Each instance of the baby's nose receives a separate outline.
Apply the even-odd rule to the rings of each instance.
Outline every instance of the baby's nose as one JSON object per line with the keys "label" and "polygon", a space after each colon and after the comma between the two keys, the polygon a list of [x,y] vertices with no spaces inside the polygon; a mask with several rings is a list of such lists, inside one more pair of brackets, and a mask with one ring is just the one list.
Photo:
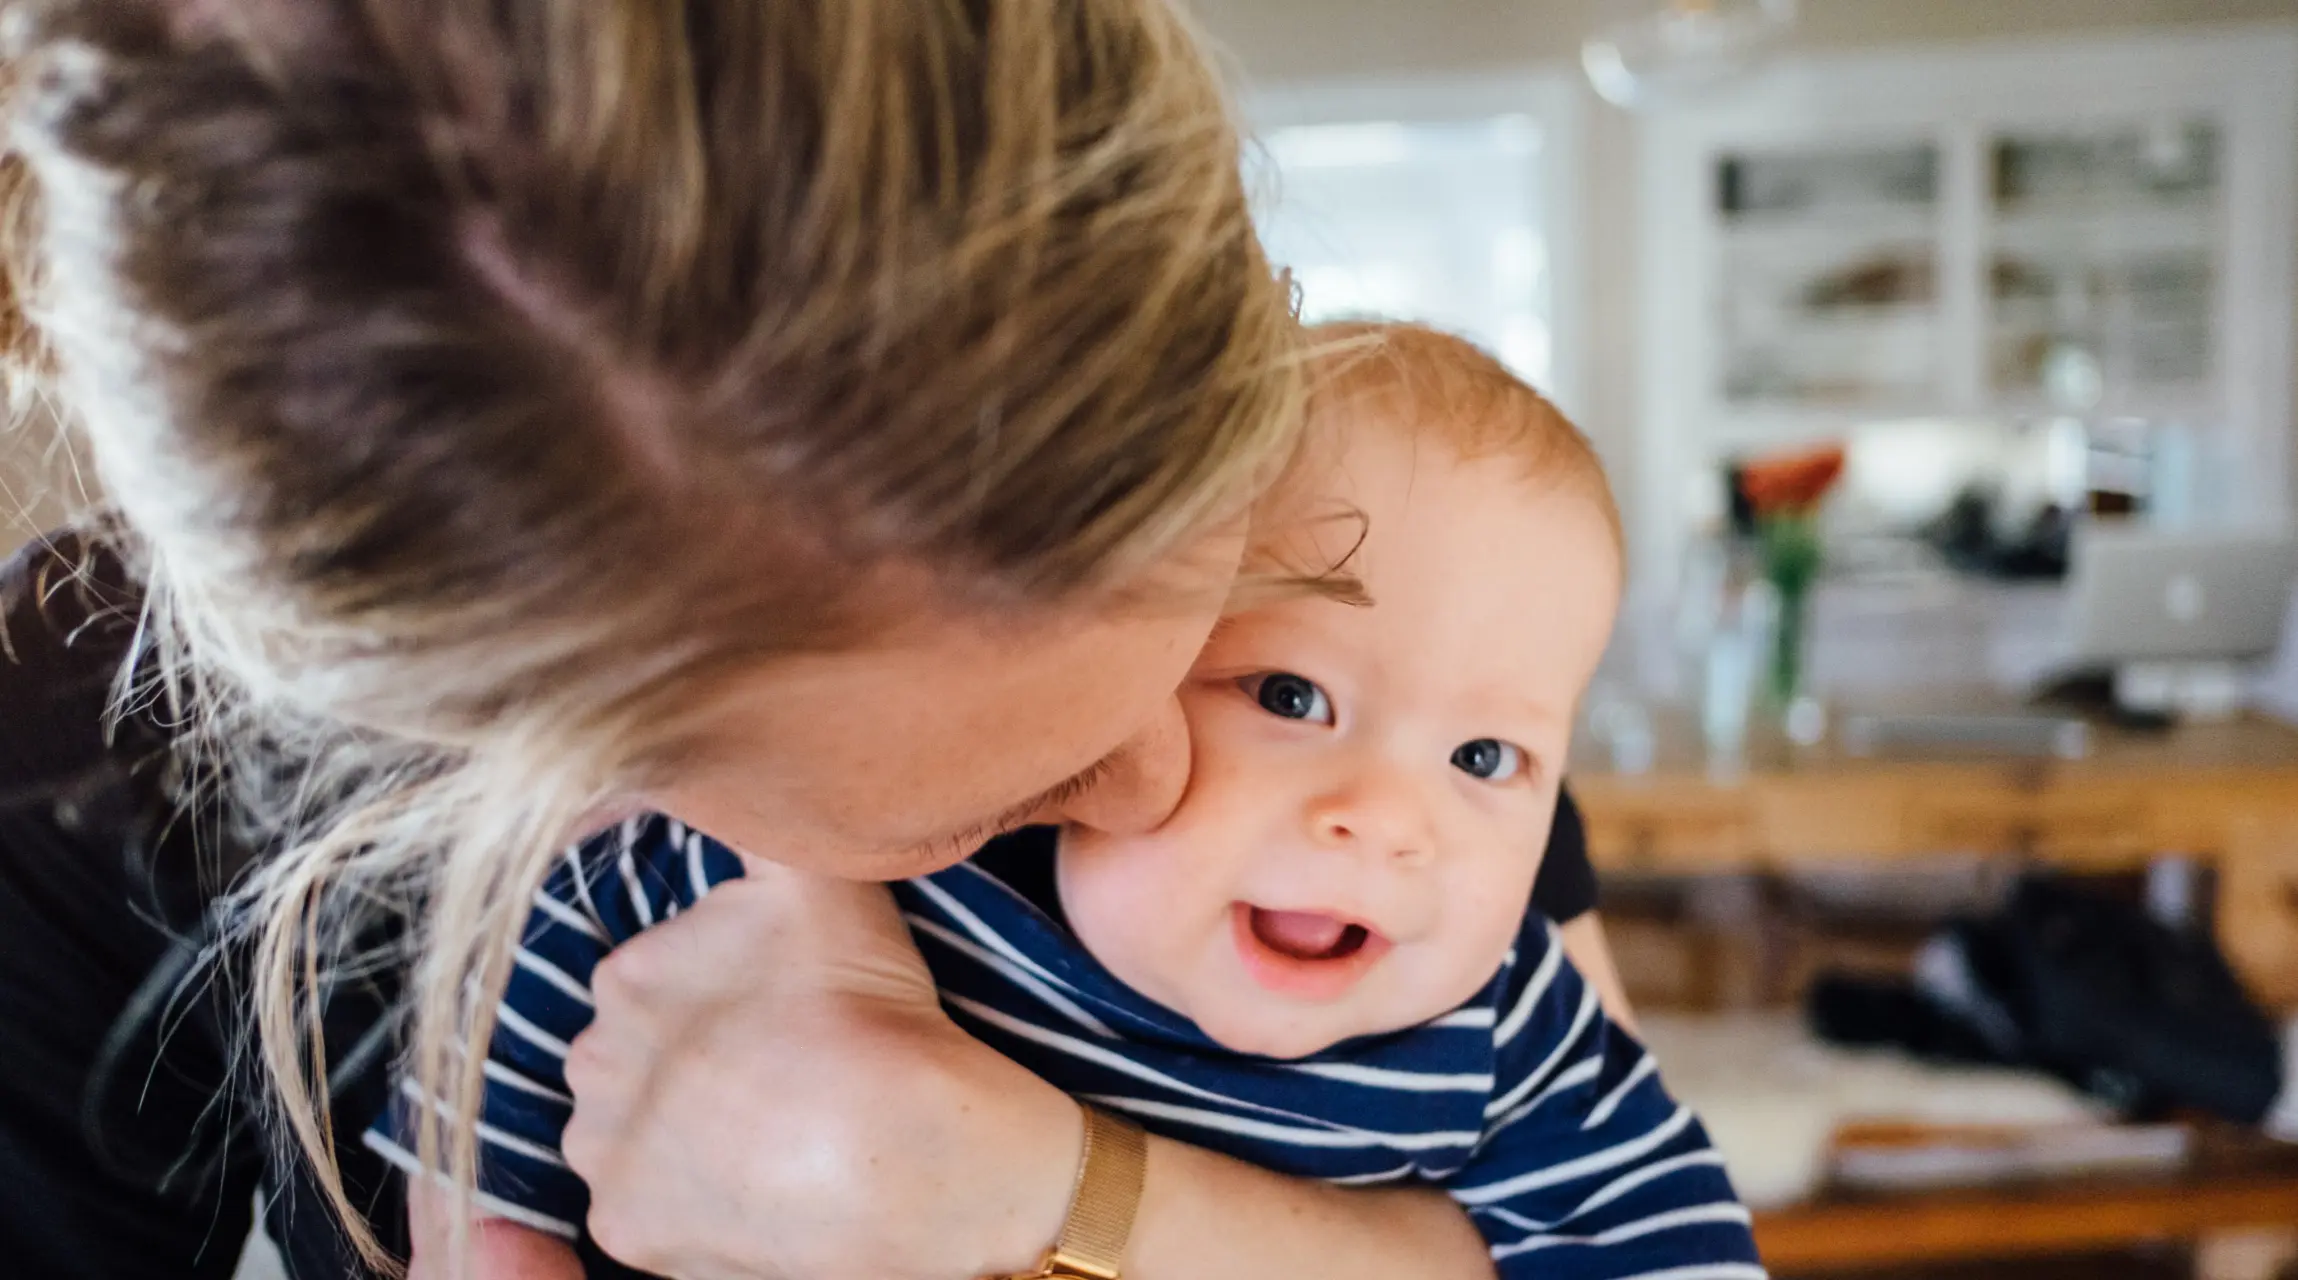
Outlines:
{"label": "baby's nose", "polygon": [[1310,824],[1315,842],[1327,848],[1357,850],[1406,868],[1421,867],[1434,859],[1434,842],[1424,806],[1409,786],[1393,779],[1366,777],[1325,795],[1311,807]]}

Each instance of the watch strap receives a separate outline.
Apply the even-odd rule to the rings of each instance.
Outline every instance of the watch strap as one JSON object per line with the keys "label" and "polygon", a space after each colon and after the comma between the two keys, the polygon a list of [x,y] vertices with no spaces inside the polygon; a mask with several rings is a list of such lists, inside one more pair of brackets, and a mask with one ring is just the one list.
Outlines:
{"label": "watch strap", "polygon": [[1051,1277],[1078,1277],[1084,1280],[1118,1280],[1145,1182],[1147,1139],[1141,1128],[1102,1109],[1084,1105],[1084,1145],[1069,1211],[1059,1236],[1040,1272]]}

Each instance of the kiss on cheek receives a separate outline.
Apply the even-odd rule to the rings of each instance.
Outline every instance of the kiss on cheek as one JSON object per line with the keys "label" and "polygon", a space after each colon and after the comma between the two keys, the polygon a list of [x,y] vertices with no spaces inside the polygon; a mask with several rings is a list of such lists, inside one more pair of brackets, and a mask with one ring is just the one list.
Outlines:
{"label": "kiss on cheek", "polygon": [[1551,820],[1577,699],[1601,654],[1618,600],[1619,551],[1603,507],[1579,485],[1529,475],[1516,457],[1474,456],[1385,422],[1351,421],[1322,496],[1362,514],[1362,536],[1341,549],[1369,604],[1305,594],[1227,619],[1214,633],[1181,694],[1193,750],[1192,781],[1172,819],[1153,833],[1125,838],[1077,828],[1065,833],[1056,868],[1064,910],[1084,947],[1117,979],[1190,1019],[1227,1048],[1287,1059],[1436,1018],[1473,997],[1497,973],[1522,925]]}

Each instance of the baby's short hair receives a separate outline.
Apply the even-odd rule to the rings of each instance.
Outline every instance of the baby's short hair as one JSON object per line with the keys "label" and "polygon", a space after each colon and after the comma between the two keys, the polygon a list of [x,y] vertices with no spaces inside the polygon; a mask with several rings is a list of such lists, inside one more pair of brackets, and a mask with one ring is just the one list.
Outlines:
{"label": "baby's short hair", "polygon": [[1417,323],[1355,320],[1323,323],[1308,330],[1313,361],[1310,401],[1311,423],[1330,422],[1337,415],[1371,412],[1414,433],[1443,441],[1470,458],[1507,457],[1522,462],[1529,478],[1579,486],[1596,501],[1617,538],[1621,536],[1620,514],[1599,457],[1585,435],[1554,405],[1488,353],[1463,338]]}

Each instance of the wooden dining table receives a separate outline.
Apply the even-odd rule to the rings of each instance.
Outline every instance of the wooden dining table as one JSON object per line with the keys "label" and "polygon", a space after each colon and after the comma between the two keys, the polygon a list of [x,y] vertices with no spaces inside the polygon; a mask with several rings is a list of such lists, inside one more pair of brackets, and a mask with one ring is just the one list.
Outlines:
{"label": "wooden dining table", "polygon": [[1949,751],[1860,753],[1844,745],[1840,732],[1814,746],[1798,746],[1777,733],[1756,732],[1741,750],[1726,758],[1706,749],[1688,714],[1652,715],[1648,749],[1633,771],[1619,769],[1601,749],[1581,749],[1574,759],[1570,785],[1586,816],[1590,853],[1599,870],[1680,873],[1771,871],[1975,853],[2082,871],[2133,871],[2165,857],[2188,858],[2216,874],[2212,921],[2229,959],[2263,1003],[2298,1010],[2298,728],[2256,717],[2147,732],[2091,724],[2080,757]]}
{"label": "wooden dining table", "polygon": [[[1690,716],[1660,712],[1625,770],[1598,743],[1576,755],[1570,783],[1586,817],[1590,852],[1599,870],[1675,874],[1757,872],[1978,854],[2086,872],[2135,871],[2166,857],[2189,859],[2215,876],[2208,917],[2228,957],[2262,1004],[2298,1010],[2298,728],[2255,717],[2154,731],[2087,725],[2081,754],[1853,750],[1840,733],[1809,747],[1760,730],[1733,753],[1710,752]],[[2217,1141],[2175,1176],[1968,1189],[1911,1195],[1821,1196],[1806,1204],[1757,1215],[1766,1260],[1782,1275],[1829,1273],[1945,1260],[2225,1238],[2227,1232],[2284,1232],[2298,1248],[2298,1154],[2261,1141]]]}
{"label": "wooden dining table", "polygon": [[2176,1170],[2150,1175],[2095,1176],[1905,1193],[1825,1193],[1806,1204],[1756,1214],[1755,1227],[1764,1261],[1777,1277],[1791,1277],[1975,1260],[2090,1253],[2166,1244],[2185,1244],[2204,1250],[2236,1238],[2253,1244],[2248,1252],[2286,1261],[2298,1255],[2298,1151],[2254,1137],[2207,1130],[2192,1159]]}

